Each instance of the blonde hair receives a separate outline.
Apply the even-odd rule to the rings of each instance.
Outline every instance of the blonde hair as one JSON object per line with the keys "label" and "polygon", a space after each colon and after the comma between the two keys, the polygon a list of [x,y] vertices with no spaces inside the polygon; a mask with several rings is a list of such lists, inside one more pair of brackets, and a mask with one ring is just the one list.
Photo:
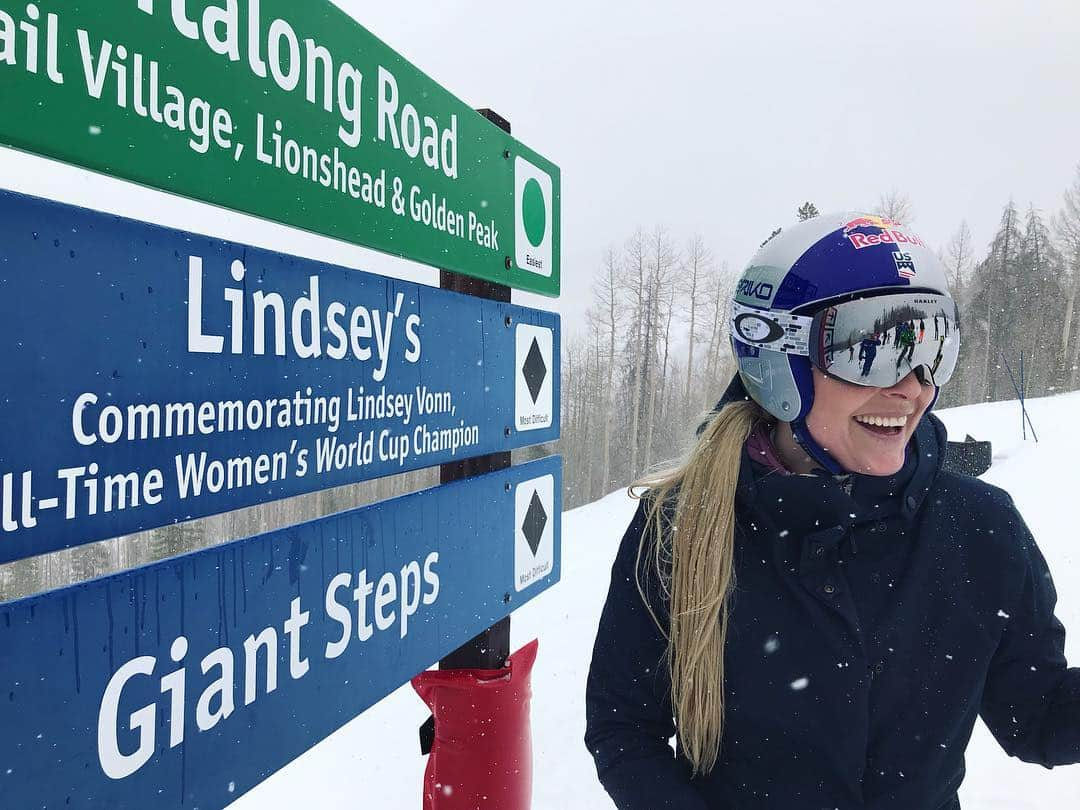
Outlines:
{"label": "blonde hair", "polygon": [[[719,756],[724,725],[724,649],[735,582],[734,561],[735,496],[743,446],[756,425],[772,418],[752,400],[731,402],[712,415],[684,459],[660,471],[644,476],[629,487],[630,496],[646,501],[646,522],[639,546],[635,574],[639,594],[667,641],[666,658],[671,677],[672,703],[678,737],[696,775],[711,771]],[[643,555],[650,554],[668,603],[669,629],[665,628],[651,607],[638,574]],[[670,563],[670,576],[665,573],[665,564]]]}

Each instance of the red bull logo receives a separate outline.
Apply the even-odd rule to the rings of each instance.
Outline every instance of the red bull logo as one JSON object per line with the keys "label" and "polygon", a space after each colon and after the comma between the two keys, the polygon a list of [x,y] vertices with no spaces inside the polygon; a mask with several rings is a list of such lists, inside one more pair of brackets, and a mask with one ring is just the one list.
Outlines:
{"label": "red bull logo", "polygon": [[903,227],[903,223],[889,218],[873,215],[863,215],[845,224],[844,229],[845,235],[858,228],[865,227],[870,227],[884,230]]}
{"label": "red bull logo", "polygon": [[[925,247],[925,243],[918,237],[902,230],[904,224],[890,218],[873,215],[863,215],[844,224],[843,233],[855,249],[860,249],[883,244],[894,245],[902,245],[907,244]],[[872,229],[880,233],[863,233],[862,229]]]}

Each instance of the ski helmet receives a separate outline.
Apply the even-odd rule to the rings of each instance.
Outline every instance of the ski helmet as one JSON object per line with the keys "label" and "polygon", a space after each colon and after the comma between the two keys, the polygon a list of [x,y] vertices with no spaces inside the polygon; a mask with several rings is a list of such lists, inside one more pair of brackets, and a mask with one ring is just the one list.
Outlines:
{"label": "ski helmet", "polygon": [[[945,269],[936,255],[906,225],[885,217],[855,212],[817,216],[782,230],[767,241],[752,257],[738,281],[732,303],[731,343],[745,390],[755,402],[777,419],[791,423],[793,435],[806,452],[833,475],[846,471],[812,436],[805,423],[814,401],[811,351],[801,351],[785,341],[792,334],[804,349],[809,343],[809,328],[802,335],[796,322],[806,323],[813,316],[840,302],[899,293],[928,293],[945,298],[955,312]],[[959,324],[955,322],[955,345],[949,345],[954,363],[959,344]],[[931,365],[916,366],[921,381],[926,379]],[[940,391],[938,387],[928,409],[932,408]]]}

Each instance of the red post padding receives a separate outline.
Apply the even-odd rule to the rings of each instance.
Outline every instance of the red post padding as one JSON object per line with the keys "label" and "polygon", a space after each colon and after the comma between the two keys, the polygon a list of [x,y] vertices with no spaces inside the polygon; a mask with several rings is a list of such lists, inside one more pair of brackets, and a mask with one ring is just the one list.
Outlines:
{"label": "red post padding", "polygon": [[531,804],[532,774],[532,756],[530,720],[531,674],[539,642],[534,639],[510,656],[507,667],[501,670],[477,669],[425,671],[411,680],[413,687],[431,710],[435,719],[434,738],[425,773],[423,810],[528,810]]}

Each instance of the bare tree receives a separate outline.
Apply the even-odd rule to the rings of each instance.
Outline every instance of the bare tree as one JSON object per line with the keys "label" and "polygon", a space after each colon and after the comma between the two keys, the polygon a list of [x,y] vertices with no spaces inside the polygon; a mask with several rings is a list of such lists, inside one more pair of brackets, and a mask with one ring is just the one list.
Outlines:
{"label": "bare tree", "polygon": [[888,192],[881,194],[877,205],[874,210],[877,215],[905,223],[910,223],[914,218],[913,206],[908,196],[895,188]]}
{"label": "bare tree", "polygon": [[710,337],[706,359],[705,378],[713,378],[717,371],[718,359],[723,336],[724,322],[728,315],[728,303],[725,299],[725,286],[722,272],[715,271],[709,274],[706,284],[706,294],[708,310],[708,317],[711,322]]}
{"label": "bare tree", "polygon": [[646,262],[647,247],[644,232],[639,228],[628,241],[625,250],[626,258],[625,269],[626,285],[628,289],[633,309],[634,333],[630,354],[632,381],[630,446],[631,475],[637,475],[642,394],[643,388],[643,364],[645,351],[647,283]]}
{"label": "bare tree", "polygon": [[616,349],[618,333],[624,319],[624,314],[620,299],[620,268],[618,252],[610,247],[604,255],[602,271],[595,279],[592,288],[596,309],[596,316],[606,338],[606,355],[604,363],[606,378],[602,387],[602,406],[604,417],[602,421],[601,477],[604,494],[612,486],[611,467],[612,398],[616,360]]}
{"label": "bare tree", "polygon": [[970,269],[972,258],[971,234],[965,219],[963,220],[951,239],[945,253],[945,263],[949,273],[949,279],[954,297],[958,300],[962,298],[965,278]]}
{"label": "bare tree", "polygon": [[[647,464],[651,463],[651,451],[657,428],[657,420],[669,425],[672,420],[665,416],[675,412],[667,406],[667,392],[677,390],[676,384],[667,385],[669,360],[670,356],[671,328],[673,317],[676,308],[677,284],[668,285],[669,295],[666,304],[666,321],[663,342],[663,357],[660,374],[659,411],[660,416],[659,420],[653,415],[649,437]],[[677,423],[681,420],[673,420]]]}
{"label": "bare tree", "polygon": [[566,487],[571,501],[581,503],[586,501],[588,494],[584,489],[580,474],[583,467],[582,460],[583,438],[586,433],[582,408],[585,391],[582,378],[587,354],[586,340],[580,335],[574,335],[563,341],[562,366],[562,391],[561,406],[564,425],[563,434],[565,441],[563,447],[566,464]]}
{"label": "bare tree", "polygon": [[[590,339],[589,351],[591,364],[587,369],[586,384],[584,394],[586,409],[583,422],[586,435],[591,438],[594,434],[593,427],[598,420],[606,425],[610,422],[610,405],[601,382],[602,374],[602,348],[604,325],[602,320],[593,311],[589,311],[587,317]],[[594,442],[591,440],[584,443],[585,465],[584,477],[588,500],[593,500],[596,493],[594,486],[594,465],[595,459]],[[606,481],[602,486],[599,494],[603,496],[606,492]]]}
{"label": "bare tree", "polygon": [[[968,285],[973,266],[973,251],[971,234],[965,219],[960,224],[945,247],[938,251],[939,258],[946,272],[950,290],[961,314],[967,312],[969,295]],[[972,369],[972,363],[960,362],[957,366],[951,383],[942,389],[939,407],[949,407],[970,402],[973,396],[973,388],[978,376]],[[974,345],[966,339],[961,345],[961,350],[964,354],[964,361]]]}
{"label": "bare tree", "polygon": [[[691,238],[687,247],[681,280],[683,298],[686,304],[685,313],[688,318],[688,336],[686,382],[684,397],[685,409],[689,410],[692,399],[692,386],[694,367],[694,357],[701,304],[700,299],[712,259],[711,253],[705,245],[703,238],[698,234]],[[684,418],[690,415],[684,411]]]}
{"label": "bare tree", "polygon": [[711,273],[708,286],[709,308],[709,315],[712,321],[712,332],[706,369],[707,397],[712,398],[724,381],[726,366],[724,359],[728,353],[728,342],[730,310],[738,275],[731,272],[726,262],[722,262],[720,266]]}
{"label": "bare tree", "polygon": [[[657,398],[663,399],[663,389],[670,335],[670,313],[675,291],[672,275],[677,262],[677,257],[667,232],[662,226],[657,226],[650,240],[649,262],[650,282],[650,301],[647,334],[651,337],[646,348],[649,353],[645,359],[650,360],[663,352],[663,365],[658,375],[654,365],[648,377],[648,406],[646,428],[645,467],[651,465],[655,425]],[[660,343],[660,322],[666,319],[665,334],[662,347]]]}

